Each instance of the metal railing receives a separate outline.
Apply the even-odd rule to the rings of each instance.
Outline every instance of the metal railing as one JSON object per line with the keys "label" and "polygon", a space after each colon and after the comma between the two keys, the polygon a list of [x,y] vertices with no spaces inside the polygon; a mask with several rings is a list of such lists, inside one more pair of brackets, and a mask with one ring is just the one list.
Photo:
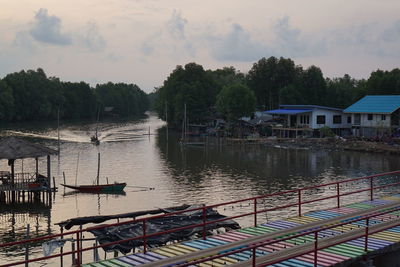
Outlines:
{"label": "metal railing", "polygon": [[[142,240],[142,249],[145,253],[148,249],[148,239],[152,237],[158,236],[169,233],[176,232],[197,227],[202,227],[202,238],[205,239],[207,234],[207,225],[228,220],[252,216],[254,226],[257,226],[257,215],[263,214],[274,211],[295,207],[299,216],[302,215],[304,205],[331,199],[336,199],[336,207],[340,208],[343,197],[364,192],[369,192],[369,199],[373,201],[376,190],[386,188],[390,188],[397,185],[400,185],[400,181],[392,182],[379,185],[377,179],[400,174],[400,171],[394,171],[363,177],[339,181],[308,187],[280,192],[217,204],[159,215],[99,226],[86,228],[67,232],[63,232],[59,234],[18,241],[4,244],[0,244],[0,249],[10,247],[20,246],[22,248],[28,247],[30,243],[41,242],[58,238],[67,238],[72,236],[77,245],[67,252],[62,252],[49,256],[32,259],[18,261],[1,265],[0,267],[12,266],[34,262],[71,255],[75,260],[74,264],[79,267],[82,263],[82,253],[88,251],[94,250],[98,248],[111,246],[129,241],[138,240]],[[142,235],[133,237],[128,239],[120,240],[103,244],[83,247],[83,234],[95,230],[113,226],[117,226],[139,222],[142,226]],[[147,228],[148,222],[154,219],[172,216],[194,211],[202,211],[202,223],[181,227],[171,229],[154,233],[148,233]],[[252,204],[253,208],[251,211],[217,220],[210,221],[206,220],[206,210],[209,209],[225,207],[241,203]],[[287,196],[293,196],[295,193],[297,202],[266,208],[260,208],[261,200],[268,200],[272,197]],[[303,192],[324,188],[331,188],[335,187],[333,195],[326,196],[314,199],[303,200],[305,197]],[[342,184],[360,182],[368,187],[366,188],[343,192]]]}
{"label": "metal railing", "polygon": [[[200,259],[191,261],[185,263],[174,265],[180,267],[192,266],[192,265],[206,262],[225,257],[238,253],[247,251],[251,251],[251,265],[247,262],[242,262],[243,266],[263,266],[275,264],[286,260],[300,257],[307,254],[314,253],[313,262],[314,266],[318,266],[318,251],[337,245],[353,240],[361,238],[364,238],[364,252],[368,252],[368,244],[370,236],[374,234],[400,225],[399,216],[398,214],[395,220],[392,220],[388,226],[381,227],[377,230],[370,230],[371,226],[370,221],[373,218],[397,211],[400,211],[400,206],[392,209],[385,211],[363,216],[353,219],[323,227],[316,229],[309,230],[304,232],[270,240],[269,239],[249,245],[234,249],[211,256],[204,257]],[[309,242],[310,247],[290,254],[290,256],[285,256],[283,255],[288,253],[282,253],[282,256],[278,259],[264,260],[262,264],[257,265],[256,254],[256,249],[266,246],[296,238],[313,235],[313,241]],[[319,233],[338,227],[347,225],[362,221],[366,220],[364,229],[357,227],[361,229],[351,236],[342,238],[342,239],[336,242],[330,242],[327,244],[319,245],[325,238],[319,238]],[[333,235],[332,237],[338,238]],[[358,228],[354,225],[355,228]]]}

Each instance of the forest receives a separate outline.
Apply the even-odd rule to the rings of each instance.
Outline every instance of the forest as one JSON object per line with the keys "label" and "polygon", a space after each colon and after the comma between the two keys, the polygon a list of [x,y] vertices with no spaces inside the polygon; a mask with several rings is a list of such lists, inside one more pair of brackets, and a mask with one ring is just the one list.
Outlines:
{"label": "forest", "polygon": [[253,64],[251,69],[245,73],[239,71],[232,66],[214,70],[205,70],[202,65],[191,63],[177,66],[164,81],[162,85],[148,95],[135,84],[113,83],[97,84],[94,88],[84,82],[65,82],[56,77],[47,77],[43,69],[22,71],[9,74],[0,80],[0,121],[14,122],[19,121],[56,120],[59,112],[60,119],[74,119],[95,118],[99,109],[103,114],[106,107],[113,107],[110,115],[124,117],[142,114],[149,109],[155,109],[164,121],[168,115],[168,122],[177,125],[181,124],[186,103],[187,115],[193,123],[207,122],[219,116],[232,120],[251,115],[256,110],[268,110],[278,108],[280,104],[307,104],[343,108],[347,107],[366,95],[377,94],[400,94],[400,69],[396,68],[390,71],[377,70],[372,72],[367,79],[354,79],[350,75],[334,78],[326,78],[319,67],[315,66],[304,68],[289,58],[262,58]]}
{"label": "forest", "polygon": [[74,119],[95,118],[98,112],[103,113],[106,107],[112,107],[112,112],[110,115],[123,117],[143,114],[148,108],[148,99],[147,94],[134,84],[115,83],[98,84],[94,88],[84,82],[63,82],[55,77],[47,77],[44,71],[40,69],[34,70],[21,71],[9,74],[0,80],[0,121],[14,122],[19,121],[56,120],[59,114],[60,119]]}
{"label": "forest", "polygon": [[177,66],[160,87],[155,89],[151,96],[160,118],[165,120],[168,115],[168,122],[178,125],[183,117],[184,104],[186,104],[187,114],[191,121],[199,123],[206,122],[217,114],[229,119],[237,119],[243,116],[249,116],[256,110],[269,110],[278,108],[280,104],[294,104],[326,106],[340,108],[346,108],[364,96],[376,94],[387,95],[400,94],[400,70],[396,68],[390,71],[377,70],[372,72],[368,79],[355,79],[346,74],[342,77],[334,78],[325,78],[320,68],[316,66],[304,68],[289,58],[268,57],[259,59],[247,73],[243,73],[232,67],[227,67],[215,70],[205,70],[201,65],[194,63],[189,63],[184,66]]}

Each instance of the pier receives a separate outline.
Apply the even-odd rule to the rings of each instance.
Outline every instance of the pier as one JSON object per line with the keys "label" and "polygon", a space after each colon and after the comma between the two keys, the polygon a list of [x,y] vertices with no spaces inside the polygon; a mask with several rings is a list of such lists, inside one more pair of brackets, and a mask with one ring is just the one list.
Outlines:
{"label": "pier", "polygon": [[[71,262],[76,266],[96,267],[103,266],[226,266],[349,266],[354,263],[379,261],[380,256],[398,252],[400,245],[400,195],[397,190],[400,183],[400,171],[380,174],[335,182],[223,203],[195,208],[191,211],[202,211],[204,217],[202,223],[183,227],[175,226],[164,232],[152,232],[148,226],[151,220],[157,218],[168,218],[192,210],[176,211],[162,215],[139,218],[133,220],[86,228],[28,240],[22,240],[6,244],[0,244],[0,249],[12,246],[26,247],[29,243],[63,239],[73,241],[71,250],[65,249],[50,256],[37,257],[0,265],[4,267],[57,258],[72,258]],[[211,233],[208,226],[216,222],[205,219],[207,209],[230,210],[234,207],[246,207],[219,221],[247,218],[252,222],[250,226],[221,233]],[[125,226],[132,223],[139,223],[142,227],[141,233],[126,239],[87,244],[87,236],[95,230],[106,228],[118,233],[118,226]],[[151,243],[152,238],[166,234],[195,228],[199,229],[197,238],[186,240],[177,240],[158,247]],[[118,244],[129,246],[129,241],[137,241],[131,251],[120,257],[116,251],[111,258],[99,260],[97,248],[109,248]],[[276,215],[281,210],[287,210],[290,216]],[[95,260],[88,260],[88,255],[93,253]],[[265,219],[269,213],[272,219]]]}
{"label": "pier", "polygon": [[[0,170],[0,203],[6,204],[15,203],[22,203],[26,202],[30,203],[38,201],[51,205],[51,192],[55,190],[55,183],[51,181],[51,173],[50,156],[58,153],[57,151],[25,140],[13,137],[8,137],[0,140],[0,160],[8,160],[8,164],[10,167],[10,171],[6,170]],[[16,160],[22,160],[28,158],[35,158],[35,171],[16,173],[14,165]],[[39,171],[38,160],[41,157],[47,157],[47,166],[46,175],[41,174]]]}

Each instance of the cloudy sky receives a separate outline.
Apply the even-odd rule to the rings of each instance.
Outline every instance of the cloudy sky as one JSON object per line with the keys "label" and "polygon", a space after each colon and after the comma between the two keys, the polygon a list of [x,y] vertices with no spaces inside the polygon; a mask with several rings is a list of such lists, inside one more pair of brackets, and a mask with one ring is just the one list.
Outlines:
{"label": "cloudy sky", "polygon": [[148,93],[161,84],[177,65],[195,62],[210,70],[230,65],[244,72],[248,71],[254,62],[263,57],[291,57],[296,63],[305,66],[318,65],[327,77],[338,77],[347,73],[356,78],[367,78],[371,72],[377,69],[390,70],[400,66],[400,0],[394,0],[196,0],[6,0],[0,0],[0,78],[11,72],[42,67],[49,76],[55,76],[65,81],[84,81],[93,85],[110,81],[117,82],[135,83]]}

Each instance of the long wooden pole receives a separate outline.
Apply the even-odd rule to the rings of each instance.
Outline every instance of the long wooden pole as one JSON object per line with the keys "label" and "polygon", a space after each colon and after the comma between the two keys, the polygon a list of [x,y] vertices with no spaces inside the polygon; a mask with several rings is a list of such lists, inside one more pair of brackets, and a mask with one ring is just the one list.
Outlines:
{"label": "long wooden pole", "polygon": [[78,172],[79,162],[79,151],[78,154],[77,163],[76,170],[75,185],[76,187],[77,183]]}
{"label": "long wooden pole", "polygon": [[100,153],[98,153],[98,162],[97,177],[97,185],[99,185],[99,180],[100,166]]}
{"label": "long wooden pole", "polygon": [[59,124],[59,111],[60,111],[58,107],[57,120],[57,125],[58,141],[58,157],[60,157],[60,133],[59,129],[60,125]]}

